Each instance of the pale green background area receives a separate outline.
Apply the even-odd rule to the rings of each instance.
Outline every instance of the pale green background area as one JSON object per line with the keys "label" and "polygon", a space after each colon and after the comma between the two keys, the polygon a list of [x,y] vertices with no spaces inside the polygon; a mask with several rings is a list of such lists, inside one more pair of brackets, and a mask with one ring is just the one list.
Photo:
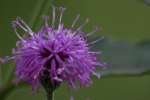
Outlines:
{"label": "pale green background area", "polygon": [[[94,79],[94,83],[91,87],[87,88],[83,88],[79,90],[81,91],[77,91],[73,93],[75,96],[75,100],[88,100],[87,97],[90,100],[149,100],[150,96],[149,94],[150,92],[150,85],[149,87],[150,81],[150,76],[144,76],[142,77],[125,77],[105,78],[99,79],[101,80]],[[31,90],[32,89],[22,88],[15,91],[9,96],[7,100],[45,100],[43,91],[39,91],[41,92],[35,95],[32,95]],[[68,94],[70,95],[69,91],[65,88],[67,87],[63,85],[56,91],[55,100],[69,100],[69,98]]]}
{"label": "pale green background area", "polygon": [[[116,40],[126,40],[132,42],[142,41],[150,38],[150,6],[145,5],[143,0],[56,0],[55,4],[61,6],[59,5],[66,6],[67,10],[64,16],[65,26],[69,26],[76,15],[79,13],[82,15],[80,23],[83,23],[85,18],[88,17],[90,18],[90,24],[85,27],[85,31],[90,31],[94,25],[102,26],[103,29],[102,32],[97,33],[97,35],[103,35],[107,37],[110,37]],[[94,81],[92,86],[88,88],[84,88],[72,93],[75,95],[76,100],[86,100],[86,98],[90,98],[90,100],[150,100],[150,78],[149,74],[144,76],[125,76],[107,77],[103,77],[99,80],[93,77]],[[45,0],[0,0],[0,56],[9,55],[11,51],[11,48],[15,47],[15,42],[17,38],[11,27],[11,21],[15,19],[17,15],[21,17],[26,21],[32,24],[31,19],[35,20],[36,13],[33,12],[39,12],[40,5]],[[45,98],[43,90],[40,90],[38,94],[33,95],[31,89],[32,88],[21,87],[23,88],[18,89],[14,91],[8,96],[7,100],[45,100]],[[56,91],[55,100],[69,100],[69,95],[71,94],[67,88],[66,84],[64,84]],[[46,9],[50,7],[48,2],[42,9],[43,10],[40,15],[44,13],[51,15],[51,10]],[[2,71],[1,76],[6,77],[9,72],[7,74],[8,68],[4,67]],[[41,17],[38,16],[39,21]],[[6,83],[2,82],[3,78],[0,83]],[[14,67],[14,65],[11,66]]]}

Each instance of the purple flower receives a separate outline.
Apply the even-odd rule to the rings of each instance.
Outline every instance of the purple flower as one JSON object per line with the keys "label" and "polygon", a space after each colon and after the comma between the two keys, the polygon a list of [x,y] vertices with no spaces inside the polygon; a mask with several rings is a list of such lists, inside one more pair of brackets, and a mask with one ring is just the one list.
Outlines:
{"label": "purple flower", "polygon": [[[104,67],[103,63],[97,61],[97,57],[96,57],[99,52],[94,52],[90,50],[90,45],[94,44],[96,42],[101,39],[101,38],[97,40],[90,43],[87,43],[87,37],[96,32],[97,28],[93,31],[87,34],[86,33],[82,31],[82,27],[88,22],[88,18],[79,28],[75,29],[74,28],[74,27],[79,18],[79,15],[76,17],[72,24],[70,28],[66,28],[62,22],[62,17],[65,9],[61,7],[58,9],[61,11],[59,20],[58,27],[55,26],[55,15],[56,17],[55,13],[56,7],[53,7],[53,14],[52,25],[48,25],[48,18],[46,15],[44,18],[44,25],[42,26],[38,32],[33,32],[30,28],[21,18],[17,18],[13,23],[13,28],[16,34],[20,40],[16,42],[16,47],[13,51],[13,57],[10,59],[14,59],[16,63],[16,69],[15,73],[18,80],[22,80],[27,82],[31,84],[34,88],[38,87],[41,83],[40,82],[44,75],[47,75],[52,84],[55,84],[63,82],[63,81],[68,83],[72,88],[75,88],[77,83],[79,82],[81,86],[88,86],[92,82],[90,77],[92,76],[90,75],[95,75],[98,77],[100,77],[99,73],[96,72],[96,66]],[[17,30],[18,27],[22,29],[28,35],[21,36],[21,35]]]}

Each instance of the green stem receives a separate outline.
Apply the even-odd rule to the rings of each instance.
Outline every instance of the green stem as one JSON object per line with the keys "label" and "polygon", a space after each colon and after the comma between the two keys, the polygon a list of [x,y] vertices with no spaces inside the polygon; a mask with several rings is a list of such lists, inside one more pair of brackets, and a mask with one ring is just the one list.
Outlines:
{"label": "green stem", "polygon": [[51,92],[47,92],[47,100],[54,100],[53,94],[52,90]]}
{"label": "green stem", "polygon": [[45,90],[47,96],[47,100],[53,100],[53,93],[55,89],[55,86],[52,84],[51,79],[49,75],[49,71],[47,70],[45,70],[41,76],[38,78],[40,78],[40,82],[43,87]]}

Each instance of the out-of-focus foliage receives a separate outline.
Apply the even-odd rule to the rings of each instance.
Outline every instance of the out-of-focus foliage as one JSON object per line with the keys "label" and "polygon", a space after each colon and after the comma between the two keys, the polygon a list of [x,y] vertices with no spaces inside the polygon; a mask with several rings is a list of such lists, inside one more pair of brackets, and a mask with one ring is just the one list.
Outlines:
{"label": "out-of-focus foliage", "polygon": [[97,50],[99,47],[99,49],[101,48],[103,52],[102,54],[105,59],[106,60],[108,64],[107,63],[108,68],[107,69],[103,71],[103,75],[115,74],[116,75],[125,74],[129,75],[142,74],[148,74],[150,70],[150,60],[149,62],[150,56],[150,41],[147,41],[139,43],[132,43],[120,41],[111,41],[108,39],[104,39],[101,44],[103,46],[97,46]]}
{"label": "out-of-focus foliage", "polygon": [[[95,34],[94,38],[95,38],[101,35],[105,36],[105,39],[100,42],[96,44],[95,49],[99,50],[100,49],[103,51],[102,56],[104,61],[108,63],[108,69],[102,71],[104,76],[109,74],[109,78],[102,77],[102,79],[100,80],[95,79],[93,85],[88,88],[82,89],[78,92],[73,93],[74,94],[77,100],[84,100],[87,98],[91,98],[91,100],[98,100],[102,99],[107,100],[140,100],[144,99],[149,100],[150,96],[149,97],[150,87],[149,88],[150,80],[150,76],[143,72],[148,72],[150,69],[150,64],[149,60],[150,56],[150,41],[146,41],[150,39],[150,7],[144,3],[144,0],[57,0],[53,0],[55,5],[59,6],[63,6],[67,8],[65,15],[63,16],[63,20],[68,28],[75,16],[79,13],[81,14],[81,18],[79,22],[76,27],[83,23],[85,18],[88,16],[91,20],[89,24],[83,29],[88,33],[96,24],[102,26],[102,31]],[[41,23],[42,15],[51,15],[51,9],[50,5],[52,0],[0,0],[0,56],[11,55],[11,50],[15,45],[17,38],[12,30],[11,25],[11,21],[15,19],[18,16],[22,17],[27,23],[36,31]],[[37,95],[32,95],[31,89],[26,87],[22,87],[15,90],[8,96],[7,100],[41,100],[45,99],[44,94],[42,89]],[[0,87],[4,85],[11,84],[12,76],[13,76],[12,72],[15,67],[15,65],[11,62],[5,65],[0,65]],[[69,100],[69,96],[71,93],[68,95],[68,89],[63,84],[56,92],[56,100]],[[136,76],[129,76],[134,74]],[[140,77],[138,76],[143,75]]]}

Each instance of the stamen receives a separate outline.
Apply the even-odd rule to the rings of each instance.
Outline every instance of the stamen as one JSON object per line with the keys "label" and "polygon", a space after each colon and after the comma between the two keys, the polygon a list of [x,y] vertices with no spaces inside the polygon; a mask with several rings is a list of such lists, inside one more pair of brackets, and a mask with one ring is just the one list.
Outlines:
{"label": "stamen", "polygon": [[62,31],[64,27],[63,24],[59,24],[58,27],[58,33]]}
{"label": "stamen", "polygon": [[91,73],[96,76],[98,78],[102,77],[101,76],[101,74],[97,72],[96,72]]}
{"label": "stamen", "polygon": [[92,35],[100,30],[99,27],[96,26],[92,32],[87,33],[86,37],[87,35],[87,37]]}
{"label": "stamen", "polygon": [[96,40],[89,43],[89,45],[92,45],[104,39],[104,35],[103,37],[101,37],[97,39]]}
{"label": "stamen", "polygon": [[63,80],[56,76],[55,78],[54,76],[54,80],[59,81],[57,82],[62,82]]}
{"label": "stamen", "polygon": [[13,56],[11,57],[7,56],[3,57],[5,58],[0,58],[0,63],[3,63],[1,64],[6,63],[9,61],[14,59],[16,57]]}
{"label": "stamen", "polygon": [[105,63],[101,63],[100,62],[93,64],[102,68],[102,69],[106,69],[107,67],[107,63],[103,62]]}
{"label": "stamen", "polygon": [[62,68],[57,69],[57,74],[59,75],[65,70],[64,67]]}
{"label": "stamen", "polygon": [[78,31],[82,29],[89,21],[88,17],[82,25],[80,25],[80,27],[76,30]]}
{"label": "stamen", "polygon": [[90,51],[89,53],[99,55],[103,52],[97,51],[93,51],[95,52]]}
{"label": "stamen", "polygon": [[[16,22],[17,20],[17,24],[24,30],[26,30],[26,32],[28,32],[32,37],[33,35],[33,33],[29,26],[19,17],[17,17]],[[20,24],[18,24],[18,23],[19,23]]]}
{"label": "stamen", "polygon": [[56,54],[55,56],[58,61],[62,64],[63,64],[63,62],[61,58]]}
{"label": "stamen", "polygon": [[72,96],[71,95],[70,100],[74,100],[74,97]]}
{"label": "stamen", "polygon": [[[81,30],[89,21],[88,17],[83,24],[79,26],[81,27],[77,28],[77,30],[72,33],[74,35],[78,33],[79,32],[81,32]],[[85,38],[86,38],[86,37],[85,36]]]}
{"label": "stamen", "polygon": [[73,22],[71,26],[73,28],[79,19],[80,17],[80,15],[78,14]]}
{"label": "stamen", "polygon": [[18,21],[16,21],[16,25],[17,25],[21,28],[26,32],[28,32],[28,30],[23,27]]}
{"label": "stamen", "polygon": [[62,19],[64,12],[66,9],[66,8],[61,7],[59,8],[60,10],[60,15],[59,24],[61,24]]}
{"label": "stamen", "polygon": [[13,29],[17,36],[20,40],[25,41],[20,35],[17,31],[17,30],[16,26],[17,28],[16,21],[13,21],[12,24]]}
{"label": "stamen", "polygon": [[55,21],[56,13],[56,7],[52,5],[52,27],[54,28]]}
{"label": "stamen", "polygon": [[44,23],[46,27],[50,26],[48,25],[48,21],[49,17],[47,16],[43,16]]}
{"label": "stamen", "polygon": [[2,64],[4,62],[2,58],[0,58],[0,64]]}

